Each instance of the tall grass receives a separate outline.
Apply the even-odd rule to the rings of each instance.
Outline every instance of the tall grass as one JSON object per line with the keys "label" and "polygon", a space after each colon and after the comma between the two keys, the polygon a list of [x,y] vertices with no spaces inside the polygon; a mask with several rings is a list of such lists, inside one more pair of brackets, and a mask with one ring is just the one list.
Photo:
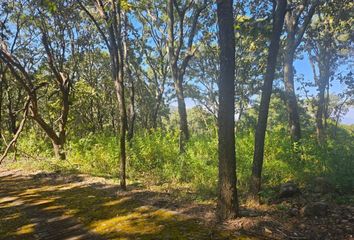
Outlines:
{"label": "tall grass", "polygon": [[[186,147],[185,153],[179,155],[178,136],[178,131],[157,129],[157,130],[137,132],[132,142],[127,144],[128,177],[130,181],[139,181],[152,184],[173,183],[188,183],[191,187],[209,194],[214,194],[217,186],[218,165],[217,160],[217,138],[215,132],[207,132],[203,134],[193,135]],[[340,188],[349,189],[354,185],[354,179],[353,175],[354,169],[354,135],[349,131],[342,129],[336,140],[329,138],[326,145],[319,147],[312,136],[304,136],[302,142],[298,145],[294,146],[286,130],[280,126],[271,128],[267,133],[264,159],[263,182],[265,188],[274,186],[285,181],[292,180],[302,183],[308,182],[316,176],[326,176]],[[106,177],[117,177],[119,170],[119,144],[116,136],[91,134],[83,138],[70,140],[67,145],[68,160],[63,162],[55,161],[56,168],[64,168]],[[238,186],[242,190],[247,189],[252,164],[254,137],[253,131],[242,131],[237,133],[236,148]],[[44,154],[45,158],[51,150],[47,143],[43,140],[39,141],[32,134],[28,134],[19,143],[19,148],[32,154]]]}

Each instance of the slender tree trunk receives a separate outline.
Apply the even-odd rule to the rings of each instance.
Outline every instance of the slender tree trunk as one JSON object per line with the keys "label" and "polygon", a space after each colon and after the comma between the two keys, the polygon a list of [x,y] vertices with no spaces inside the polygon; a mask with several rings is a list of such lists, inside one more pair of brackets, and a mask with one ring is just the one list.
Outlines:
{"label": "slender tree trunk", "polygon": [[153,129],[156,129],[157,127],[157,122],[158,114],[160,109],[162,98],[162,93],[159,93],[157,97],[156,98],[156,103],[154,109],[154,111],[152,117],[152,123]]}
{"label": "slender tree trunk", "polygon": [[217,213],[220,220],[238,217],[238,201],[236,183],[236,164],[235,141],[235,105],[234,101],[235,93],[235,40],[234,28],[233,5],[233,0],[223,0],[217,2],[217,11],[219,31],[220,61],[219,90],[218,128],[218,156],[219,162],[218,167],[219,171],[218,178],[218,194]]}
{"label": "slender tree trunk", "polygon": [[[16,115],[13,111],[12,100],[10,96],[9,96],[8,97],[8,115],[9,131],[10,133],[15,134],[17,130],[16,127]],[[8,94],[9,95],[9,92]]]}
{"label": "slender tree trunk", "polygon": [[[8,111],[8,123],[9,125],[8,130],[14,137],[17,132],[17,117],[15,112],[14,111],[13,100],[10,95],[9,90],[8,88],[7,90],[7,95],[8,105],[7,103]],[[13,160],[16,161],[17,145],[17,140],[15,140],[12,145],[13,155]]]}
{"label": "slender tree trunk", "polygon": [[317,140],[319,144],[322,144],[324,139],[325,134],[324,133],[323,117],[324,111],[324,106],[325,98],[324,96],[325,94],[323,89],[320,89],[318,95],[317,105],[316,118],[316,128]]}
{"label": "slender tree trunk", "polygon": [[[292,47],[288,46],[285,50],[284,63],[284,74],[285,90],[287,98],[287,108],[289,116],[289,124],[290,132],[292,139],[296,142],[300,140],[301,136],[300,118],[298,110],[297,99],[295,92],[294,81],[294,72],[293,63],[294,55],[294,51]],[[289,45],[293,45],[292,42],[286,44]],[[287,41],[291,41],[289,37],[288,36]]]}
{"label": "slender tree trunk", "polygon": [[131,140],[133,139],[134,133],[134,129],[136,116],[135,107],[135,88],[133,80],[131,75],[128,72],[131,83],[131,87],[130,102],[130,107],[129,111],[130,115],[130,121],[127,139],[131,145]]}
{"label": "slender tree trunk", "polygon": [[101,132],[104,130],[104,116],[101,112],[100,108],[100,104],[99,100],[97,106],[96,104],[97,110],[97,116],[99,128]]}
{"label": "slender tree trunk", "polygon": [[330,100],[329,89],[329,84],[327,84],[326,89],[325,108],[324,106],[324,128],[326,131],[328,127],[328,123],[329,113],[330,115],[329,110],[329,104]]}
{"label": "slender tree trunk", "polygon": [[177,93],[177,102],[178,106],[179,120],[180,138],[179,140],[180,152],[184,152],[185,142],[189,140],[189,133],[187,117],[187,113],[184,94],[183,85],[183,80],[181,75],[180,77],[178,73],[174,76],[176,95]]}
{"label": "slender tree trunk", "polygon": [[[318,84],[318,97],[317,101],[316,120],[316,131],[318,144],[322,145],[324,143],[325,137],[325,130],[324,126],[326,105],[326,101],[325,96],[326,88],[329,82],[329,74],[328,71],[330,70],[325,68],[327,67],[320,67],[319,81]],[[323,65],[326,66],[326,64]]]}
{"label": "slender tree trunk", "polygon": [[250,197],[254,200],[259,201],[258,194],[261,187],[261,179],[263,164],[265,135],[266,131],[270,100],[272,91],[272,88],[279,49],[280,38],[283,26],[285,13],[287,4],[287,0],[278,0],[277,5],[276,12],[273,21],[273,27],[270,45],[268,54],[267,63],[267,67],[266,72],[264,78],[264,82],[262,90],[261,100],[259,113],[255,136],[255,142],[253,162],[252,173],[250,185]]}
{"label": "slender tree trunk", "polygon": [[120,124],[120,136],[119,140],[120,146],[120,185],[122,189],[122,190],[126,190],[126,143],[127,121],[127,117],[125,104],[124,89],[124,85],[121,79],[117,79],[115,83],[118,101],[119,102]]}

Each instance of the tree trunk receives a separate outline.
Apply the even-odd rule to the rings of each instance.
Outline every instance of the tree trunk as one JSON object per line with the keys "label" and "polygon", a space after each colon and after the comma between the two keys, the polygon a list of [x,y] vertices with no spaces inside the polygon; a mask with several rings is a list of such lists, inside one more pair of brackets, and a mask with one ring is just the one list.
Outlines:
{"label": "tree trunk", "polygon": [[131,145],[131,140],[133,139],[134,133],[134,129],[136,116],[135,107],[135,88],[133,80],[131,75],[130,70],[128,70],[128,74],[130,79],[131,85],[130,103],[129,115],[130,115],[129,127],[127,139]]}
{"label": "tree trunk", "polygon": [[219,171],[218,178],[218,192],[217,213],[220,220],[234,218],[238,216],[238,201],[236,183],[236,164],[235,141],[235,105],[234,101],[235,93],[235,40],[234,28],[233,5],[233,1],[230,0],[217,1],[217,11],[219,31],[220,60],[219,91],[218,127],[218,167]]}
{"label": "tree trunk", "polygon": [[182,77],[178,74],[174,74],[175,90],[176,90],[179,118],[179,125],[180,135],[179,142],[180,152],[184,152],[185,143],[189,140],[189,133],[187,117],[187,112],[186,108],[185,101],[183,86],[183,81]]}
{"label": "tree trunk", "polygon": [[153,113],[152,118],[152,123],[153,129],[156,129],[157,127],[157,122],[158,114],[159,112],[162,99],[162,93],[158,93],[158,96],[156,98],[156,102]]}
{"label": "tree trunk", "polygon": [[[284,62],[284,76],[285,90],[287,98],[287,108],[289,116],[289,124],[290,132],[292,139],[296,142],[300,140],[301,136],[300,118],[298,110],[297,99],[295,92],[294,81],[294,72],[293,63],[294,55],[294,51],[292,47],[286,47],[285,51]],[[294,43],[288,42],[287,45],[291,45]],[[287,41],[291,41],[289,37],[288,36]]]}
{"label": "tree trunk", "polygon": [[328,120],[330,116],[328,115],[330,115],[329,110],[330,97],[329,90],[329,84],[327,84],[326,89],[326,94],[324,110],[324,127],[325,131],[327,130],[328,126]]}
{"label": "tree trunk", "polygon": [[55,156],[57,159],[64,160],[66,159],[66,155],[64,149],[64,144],[62,143],[56,142],[53,140],[52,139],[52,143]]}
{"label": "tree trunk", "polygon": [[317,104],[316,119],[316,128],[317,140],[320,145],[323,144],[324,138],[325,138],[323,120],[324,111],[325,97],[325,93],[324,89],[319,89]]}
{"label": "tree trunk", "polygon": [[325,95],[326,89],[329,84],[329,69],[328,62],[327,64],[326,62],[322,64],[324,65],[319,67],[320,72],[319,76],[318,87],[318,97],[317,101],[316,120],[316,131],[318,144],[322,145],[324,143],[325,137],[325,133],[324,122],[325,118],[326,102]]}
{"label": "tree trunk", "polygon": [[255,142],[253,162],[252,173],[250,185],[250,198],[256,201],[260,200],[259,199],[258,194],[260,190],[261,186],[261,178],[263,165],[264,153],[264,149],[265,135],[266,131],[270,100],[272,91],[272,88],[279,49],[280,38],[283,26],[285,13],[287,4],[287,0],[278,0],[277,5],[276,12],[273,21],[273,27],[271,39],[267,61],[267,67],[266,72],[264,78],[264,82],[262,90],[261,100],[259,113],[255,136]]}
{"label": "tree trunk", "polygon": [[126,190],[126,144],[125,139],[126,141],[127,122],[127,118],[125,102],[124,89],[124,85],[122,80],[122,76],[120,76],[115,82],[117,96],[119,105],[120,121],[120,136],[119,140],[120,146],[120,185],[122,190]]}

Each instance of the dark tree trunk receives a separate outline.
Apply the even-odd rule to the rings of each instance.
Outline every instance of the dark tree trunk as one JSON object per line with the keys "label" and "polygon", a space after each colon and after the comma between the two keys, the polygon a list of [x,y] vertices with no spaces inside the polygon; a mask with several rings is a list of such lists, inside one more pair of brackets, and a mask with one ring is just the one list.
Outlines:
{"label": "dark tree trunk", "polygon": [[258,194],[260,190],[261,186],[261,179],[263,163],[264,153],[264,146],[265,136],[267,125],[267,121],[272,88],[279,49],[279,43],[284,21],[284,17],[286,9],[287,4],[287,0],[278,0],[277,3],[276,12],[273,21],[273,27],[271,39],[267,61],[267,67],[266,72],[264,78],[264,82],[262,90],[261,100],[259,113],[255,136],[255,142],[253,163],[251,180],[250,185],[250,197],[258,202]]}
{"label": "dark tree trunk", "polygon": [[235,141],[235,122],[234,118],[235,110],[235,105],[234,101],[235,93],[235,40],[234,28],[233,5],[233,0],[223,0],[217,2],[217,11],[219,31],[220,61],[219,90],[218,128],[218,156],[219,162],[218,167],[219,171],[218,180],[218,194],[217,213],[220,220],[238,217],[238,201],[236,183],[236,164]]}

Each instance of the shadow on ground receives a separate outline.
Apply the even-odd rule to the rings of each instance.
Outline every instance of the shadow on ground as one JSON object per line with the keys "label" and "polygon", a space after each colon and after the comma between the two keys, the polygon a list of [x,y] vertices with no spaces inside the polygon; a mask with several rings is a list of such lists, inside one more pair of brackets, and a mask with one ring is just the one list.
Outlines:
{"label": "shadow on ground", "polygon": [[83,183],[81,177],[73,176],[65,178],[49,174],[23,175],[12,172],[0,172],[0,239],[46,239],[50,240],[61,239],[178,239],[251,239],[246,237],[233,236],[229,233],[207,227],[202,222],[165,209],[160,209],[144,204],[138,199],[140,195],[134,196],[127,194],[116,194],[117,190],[115,186],[103,185],[92,186]]}

